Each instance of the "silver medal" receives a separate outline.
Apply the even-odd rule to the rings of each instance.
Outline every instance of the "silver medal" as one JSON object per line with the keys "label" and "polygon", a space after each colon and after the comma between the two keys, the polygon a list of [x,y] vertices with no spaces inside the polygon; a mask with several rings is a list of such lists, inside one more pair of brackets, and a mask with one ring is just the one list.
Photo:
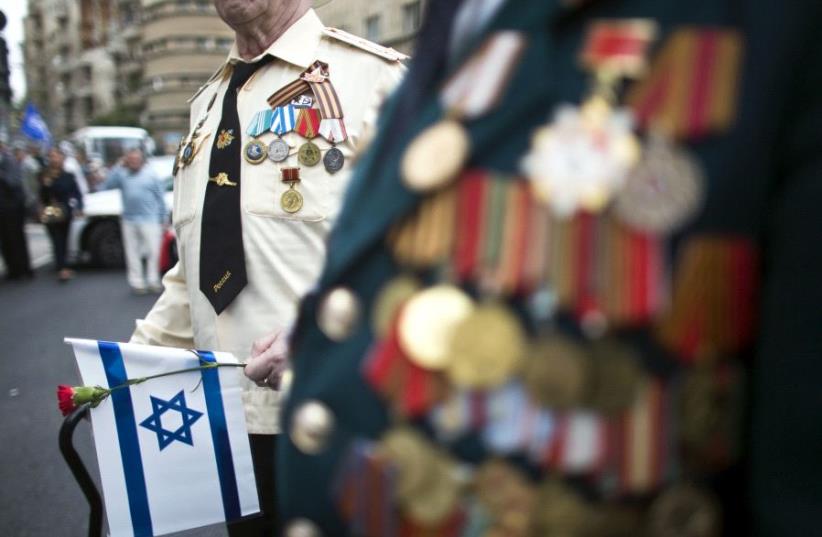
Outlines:
{"label": "silver medal", "polygon": [[290,149],[287,143],[281,138],[277,138],[268,145],[268,158],[273,162],[281,162],[287,159]]}
{"label": "silver medal", "polygon": [[665,235],[675,232],[687,223],[699,210],[703,202],[705,183],[704,174],[698,162],[685,151],[676,147],[664,137],[652,134],[643,153],[642,159],[629,176],[624,187],[617,194],[614,204],[614,211],[618,218],[626,224],[642,232]]}
{"label": "silver medal", "polygon": [[323,162],[326,170],[332,174],[340,170],[344,166],[345,158],[342,152],[337,147],[331,147],[326,153]]}

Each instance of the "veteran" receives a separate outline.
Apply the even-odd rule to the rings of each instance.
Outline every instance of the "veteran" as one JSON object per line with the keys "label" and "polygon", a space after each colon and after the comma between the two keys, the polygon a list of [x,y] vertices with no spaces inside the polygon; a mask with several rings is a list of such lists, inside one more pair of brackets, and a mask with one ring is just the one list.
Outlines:
{"label": "veteran", "polygon": [[819,385],[822,351],[822,251],[816,246],[822,233],[822,52],[817,35],[822,6],[811,2],[596,0],[578,1],[432,0],[405,83],[385,105],[378,129],[386,133],[361,157],[334,232],[318,288],[302,302],[292,341],[294,380],[282,422],[289,436],[278,458],[287,536],[497,535],[516,536],[799,536],[819,534],[818,501],[822,494]]}
{"label": "veteran", "polygon": [[164,291],[145,319],[138,321],[132,342],[179,347],[220,350],[255,359],[252,377],[242,395],[265,520],[229,525],[231,535],[270,535],[276,522],[273,461],[279,427],[279,381],[283,372],[286,332],[296,316],[296,302],[314,284],[326,253],[326,237],[335,219],[349,178],[352,156],[372,128],[378,105],[404,74],[403,55],[322,24],[307,0],[214,0],[219,16],[235,30],[236,40],[224,64],[191,100],[191,131],[182,139],[175,162],[173,220],[179,247],[179,263],[163,278]]}

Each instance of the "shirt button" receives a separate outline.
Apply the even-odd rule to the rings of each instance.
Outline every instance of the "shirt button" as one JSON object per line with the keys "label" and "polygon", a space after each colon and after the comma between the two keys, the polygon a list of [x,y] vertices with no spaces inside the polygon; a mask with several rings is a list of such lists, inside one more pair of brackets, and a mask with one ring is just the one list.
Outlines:
{"label": "shirt button", "polygon": [[339,287],[329,292],[323,299],[319,308],[317,322],[323,333],[332,341],[341,342],[350,336],[359,320],[361,312],[361,307],[359,299],[350,289]]}
{"label": "shirt button", "polygon": [[313,399],[300,405],[293,414],[290,431],[290,438],[297,448],[305,454],[312,455],[319,453],[324,449],[334,428],[334,417],[330,410],[320,402]]}
{"label": "shirt button", "polygon": [[316,524],[307,519],[301,518],[299,519],[295,519],[289,523],[285,531],[285,537],[322,537],[322,534]]}

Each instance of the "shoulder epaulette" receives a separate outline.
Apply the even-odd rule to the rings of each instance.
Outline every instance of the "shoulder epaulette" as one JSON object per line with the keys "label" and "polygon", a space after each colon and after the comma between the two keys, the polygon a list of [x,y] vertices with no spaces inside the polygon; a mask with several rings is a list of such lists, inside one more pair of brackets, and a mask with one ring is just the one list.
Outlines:
{"label": "shoulder epaulette", "polygon": [[395,62],[407,60],[410,57],[392,48],[382,46],[363,38],[333,27],[328,27],[324,29],[324,35],[378,56],[384,59]]}
{"label": "shoulder epaulette", "polygon": [[228,62],[226,62],[218,68],[210,78],[185,102],[189,103],[193,102],[200,94],[216,80],[224,77],[230,65]]}

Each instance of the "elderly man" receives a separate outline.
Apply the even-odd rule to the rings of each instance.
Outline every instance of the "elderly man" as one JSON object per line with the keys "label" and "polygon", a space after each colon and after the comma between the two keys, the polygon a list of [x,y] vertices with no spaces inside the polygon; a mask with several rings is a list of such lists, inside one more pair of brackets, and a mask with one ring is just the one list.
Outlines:
{"label": "elderly man", "polygon": [[[160,180],[150,167],[145,166],[142,152],[138,149],[132,149],[124,155],[122,165],[114,169],[102,186],[102,190],[117,189],[121,190],[123,209],[121,227],[126,260],[128,282],[134,294],[144,294],[148,291],[159,293],[162,289],[159,278],[159,257],[164,223],[167,217],[167,212]],[[147,261],[144,271],[143,262],[144,257]]]}
{"label": "elderly man", "polygon": [[[383,98],[403,74],[403,55],[340,31],[324,27],[307,0],[215,0],[218,13],[236,32],[236,41],[224,65],[192,98],[191,131],[180,143],[175,170],[173,221],[178,240],[180,262],[164,277],[165,291],[144,320],[138,321],[132,342],[229,351],[242,358],[252,355],[254,377],[262,386],[250,381],[243,395],[265,522],[247,531],[270,534],[275,522],[274,465],[280,394],[277,390],[283,360],[267,361],[272,355],[281,359],[285,333],[295,317],[297,302],[313,284],[324,261],[326,239],[339,208],[355,149],[363,142]],[[228,526],[233,536],[247,530],[248,522]]]}

